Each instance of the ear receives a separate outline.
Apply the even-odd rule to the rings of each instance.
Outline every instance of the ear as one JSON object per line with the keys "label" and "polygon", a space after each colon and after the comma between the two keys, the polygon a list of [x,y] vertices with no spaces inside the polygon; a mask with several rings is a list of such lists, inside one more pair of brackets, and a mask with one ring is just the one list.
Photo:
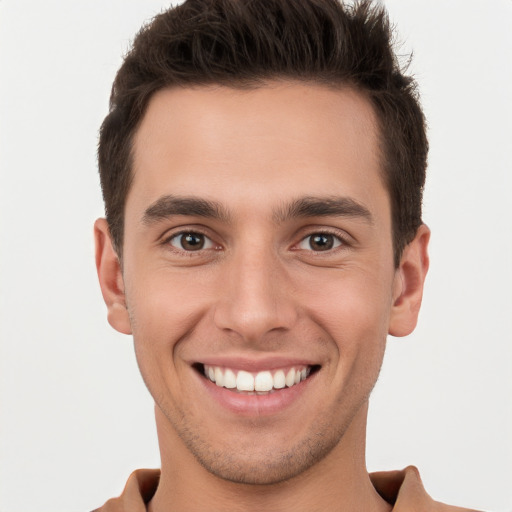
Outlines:
{"label": "ear", "polygon": [[399,267],[396,271],[395,276],[393,303],[390,319],[389,334],[400,337],[410,334],[416,326],[422,299],[424,282],[429,267],[428,246],[430,235],[430,229],[424,224],[419,227],[414,239],[404,248]]}
{"label": "ear", "polygon": [[108,321],[113,328],[122,333],[127,334],[131,334],[131,326],[125,299],[124,284],[119,258],[113,246],[106,219],[102,218],[96,220],[94,227],[96,268],[103,297],[108,309]]}

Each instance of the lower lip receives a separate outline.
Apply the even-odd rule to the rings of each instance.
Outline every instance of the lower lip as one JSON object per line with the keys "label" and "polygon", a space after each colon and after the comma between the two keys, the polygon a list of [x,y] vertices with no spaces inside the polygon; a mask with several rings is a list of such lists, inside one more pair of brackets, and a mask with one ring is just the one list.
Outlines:
{"label": "lower lip", "polygon": [[316,372],[300,383],[290,387],[277,390],[272,393],[261,395],[250,395],[236,392],[226,388],[218,386],[205,377],[197,374],[207,392],[223,407],[239,415],[254,416],[266,416],[278,413],[289,407],[299,399],[299,398],[312,383],[316,376]]}

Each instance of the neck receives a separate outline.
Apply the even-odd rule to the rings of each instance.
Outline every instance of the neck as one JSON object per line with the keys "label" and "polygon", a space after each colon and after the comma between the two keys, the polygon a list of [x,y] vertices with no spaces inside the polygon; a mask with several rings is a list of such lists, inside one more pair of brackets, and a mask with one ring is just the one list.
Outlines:
{"label": "neck", "polygon": [[235,512],[254,512],[263,510],[284,511],[294,510],[303,511],[320,510],[324,512],[353,512],[363,510],[381,512],[390,511],[392,507],[380,497],[372,485],[365,467],[365,444],[367,403],[361,407],[337,446],[323,459],[296,477],[275,484],[255,485],[229,482],[212,474],[202,467],[176,434],[173,428],[160,410],[156,409],[157,426],[161,455],[162,469],[159,486],[148,508],[148,512],[187,512],[208,510],[213,512],[229,510]]}

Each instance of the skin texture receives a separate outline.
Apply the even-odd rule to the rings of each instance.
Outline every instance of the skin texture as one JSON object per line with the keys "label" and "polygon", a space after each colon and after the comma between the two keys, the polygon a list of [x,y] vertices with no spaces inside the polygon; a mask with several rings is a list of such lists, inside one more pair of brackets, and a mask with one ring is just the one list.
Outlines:
{"label": "skin texture", "polygon": [[[380,371],[387,335],[407,336],[416,324],[428,262],[429,229],[422,225],[412,243],[405,249],[399,269],[394,268],[389,198],[381,177],[376,123],[370,104],[351,89],[334,90],[311,84],[272,83],[263,88],[243,91],[219,86],[159,91],[152,99],[134,140],[134,180],[127,199],[122,269],[109,238],[106,222],[100,218],[95,225],[98,271],[111,325],[122,333],[133,334],[140,371],[155,401],[162,466],[161,482],[149,510],[202,510],[207,502],[209,510],[341,510],[383,510],[391,509],[372,488],[365,467],[365,432],[368,398]],[[192,365],[217,358],[249,362],[256,365],[301,360],[320,368],[304,384],[299,398],[271,413],[237,413],[220,405],[205,389],[204,379]],[[304,198],[345,203],[336,213],[300,212],[289,207]],[[197,233],[205,243],[202,250],[187,250],[179,233]],[[181,213],[169,215],[167,196],[189,199]],[[207,215],[197,209],[197,199],[216,203],[218,216]],[[314,234],[323,234],[334,246],[326,251],[311,243]]]}

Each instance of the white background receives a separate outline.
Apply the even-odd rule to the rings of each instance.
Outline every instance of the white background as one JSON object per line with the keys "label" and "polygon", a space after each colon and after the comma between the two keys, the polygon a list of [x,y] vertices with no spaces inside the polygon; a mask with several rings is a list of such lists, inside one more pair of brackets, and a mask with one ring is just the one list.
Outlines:
{"label": "white background", "polygon": [[[130,338],[115,333],[108,326],[93,263],[92,223],[103,212],[95,156],[98,128],[106,112],[110,85],[130,40],[141,24],[166,5],[159,0],[0,0],[0,512],[51,511],[87,511],[119,493],[133,468],[159,466],[152,402],[138,374]],[[414,49],[413,71],[417,77],[430,127],[431,152],[424,218],[433,230],[430,271],[419,328],[407,339],[390,339],[382,374],[374,394],[369,422],[368,461],[369,470],[399,468],[413,463],[420,468],[426,488],[437,500],[499,512],[512,510],[512,76],[512,0],[464,0],[410,1],[388,0],[387,5],[404,44],[401,54]]]}

